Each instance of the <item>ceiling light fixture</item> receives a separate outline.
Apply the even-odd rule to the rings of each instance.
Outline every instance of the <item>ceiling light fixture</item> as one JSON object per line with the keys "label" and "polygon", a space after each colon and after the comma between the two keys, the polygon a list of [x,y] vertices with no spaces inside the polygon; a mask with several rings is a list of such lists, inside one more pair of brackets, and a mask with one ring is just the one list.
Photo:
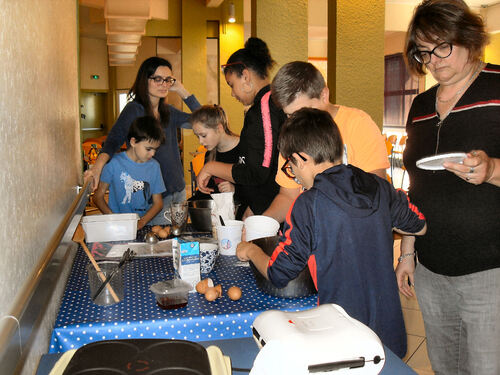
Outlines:
{"label": "ceiling light fixture", "polygon": [[233,2],[232,1],[229,5],[228,12],[228,22],[230,23],[234,23],[236,22],[235,15],[235,6]]}

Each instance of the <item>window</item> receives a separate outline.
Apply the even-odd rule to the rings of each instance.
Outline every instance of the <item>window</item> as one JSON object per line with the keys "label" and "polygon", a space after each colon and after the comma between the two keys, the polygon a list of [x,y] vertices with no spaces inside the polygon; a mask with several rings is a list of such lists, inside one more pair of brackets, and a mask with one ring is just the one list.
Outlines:
{"label": "window", "polygon": [[400,53],[393,55],[385,56],[385,72],[384,95],[384,127],[405,127],[406,121],[410,107],[414,97],[418,94],[418,78],[414,78],[410,76],[406,68],[402,54]]}
{"label": "window", "polygon": [[118,100],[118,114],[121,113],[126,104],[130,101],[127,96],[128,96],[128,91],[126,90],[117,90]]}

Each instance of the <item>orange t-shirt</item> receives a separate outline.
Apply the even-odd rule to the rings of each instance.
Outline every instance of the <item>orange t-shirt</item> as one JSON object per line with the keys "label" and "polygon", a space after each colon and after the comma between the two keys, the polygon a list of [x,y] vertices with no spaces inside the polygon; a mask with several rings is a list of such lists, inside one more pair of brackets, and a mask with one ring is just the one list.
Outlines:
{"label": "orange t-shirt", "polygon": [[[334,120],[338,127],[343,140],[344,148],[343,162],[346,164],[351,164],[367,172],[369,172],[379,169],[386,169],[390,166],[387,154],[384,138],[377,126],[368,114],[361,110],[343,106],[339,106],[338,112],[335,116]],[[285,161],[280,153],[279,157],[277,174],[275,180],[280,186],[287,188],[296,188],[301,187],[280,170]]]}

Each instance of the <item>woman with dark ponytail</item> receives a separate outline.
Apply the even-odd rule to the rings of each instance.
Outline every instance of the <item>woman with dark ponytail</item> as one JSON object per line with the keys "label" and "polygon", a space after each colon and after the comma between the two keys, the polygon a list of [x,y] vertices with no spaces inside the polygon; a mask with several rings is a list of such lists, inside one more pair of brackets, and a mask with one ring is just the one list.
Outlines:
{"label": "woman with dark ponytail", "polygon": [[207,162],[196,178],[201,192],[209,193],[213,190],[206,186],[212,175],[236,184],[241,204],[238,216],[239,218],[262,213],[270,204],[279,191],[279,187],[274,180],[276,174],[278,157],[277,142],[280,128],[286,117],[282,110],[277,108],[270,97],[270,86],[269,71],[275,63],[265,42],[257,38],[248,38],[245,47],[234,52],[222,67],[226,81],[232,91],[232,95],[245,106],[250,106],[245,115],[243,128],[241,132],[239,148],[240,152],[238,163],[234,164],[223,163],[215,161]]}
{"label": "woman with dark ponytail", "polygon": [[154,157],[159,162],[166,190],[163,194],[163,210],[148,223],[152,225],[161,224],[169,224],[163,214],[172,202],[183,202],[186,198],[184,175],[179,152],[177,138],[177,128],[191,128],[189,121],[190,114],[183,112],[168,104],[166,98],[169,91],[177,93],[192,111],[200,107],[198,100],[186,90],[180,81],[173,77],[172,67],[169,61],[159,57],[150,57],[141,64],[134,83],[128,94],[130,101],[123,109],[108,135],[98,158],[92,168],[86,171],[84,176],[85,180],[90,180],[94,189],[98,186],[101,172],[104,166],[120,148],[127,139],[128,130],[136,118],[146,116],[154,117],[158,122],[165,132],[166,140],[158,149]]}

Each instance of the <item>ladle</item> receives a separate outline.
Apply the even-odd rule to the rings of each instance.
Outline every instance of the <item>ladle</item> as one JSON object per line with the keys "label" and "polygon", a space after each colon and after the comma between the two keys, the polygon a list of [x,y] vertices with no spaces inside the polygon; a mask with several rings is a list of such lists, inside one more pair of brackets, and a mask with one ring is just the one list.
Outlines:
{"label": "ladle", "polygon": [[158,243],[158,239],[157,235],[153,232],[147,232],[144,238],[144,242],[151,245],[154,245]]}
{"label": "ladle", "polygon": [[[79,243],[83,249],[97,272],[100,279],[104,282],[106,279],[102,271],[89,250],[84,241],[85,233],[80,223],[78,225],[73,236],[73,241]],[[107,284],[106,287],[109,292],[116,303],[117,303],[121,300],[119,298],[110,284]]]}
{"label": "ladle", "polygon": [[172,235],[176,236],[180,236],[182,232],[181,228],[177,225],[172,225]]}

